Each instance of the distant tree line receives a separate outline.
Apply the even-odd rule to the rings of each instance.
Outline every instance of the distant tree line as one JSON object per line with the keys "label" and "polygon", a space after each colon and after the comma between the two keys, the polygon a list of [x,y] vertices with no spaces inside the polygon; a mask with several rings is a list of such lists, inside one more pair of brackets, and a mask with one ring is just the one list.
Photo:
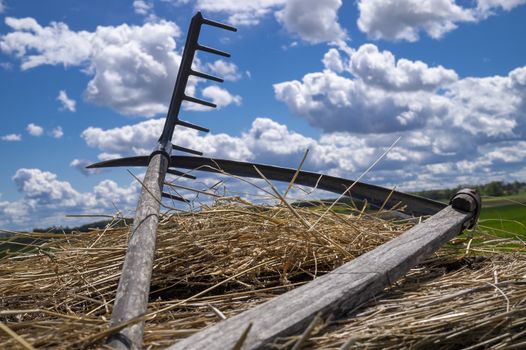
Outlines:
{"label": "distant tree line", "polygon": [[45,228],[37,228],[33,229],[33,232],[42,233],[63,233],[67,234],[75,232],[87,232],[98,229],[104,229],[109,224],[113,222],[112,226],[114,228],[130,226],[134,219],[124,218],[115,223],[113,220],[105,220],[87,224],[75,227],[68,227],[56,226]]}
{"label": "distant tree line", "polygon": [[483,185],[470,185],[459,186],[454,188],[422,191],[415,192],[415,194],[428,198],[436,200],[448,200],[459,190],[467,187],[476,189],[480,194],[482,196],[490,196],[494,197],[511,195],[520,193],[526,191],[526,183],[515,181],[516,182],[507,183],[500,181],[494,181]]}

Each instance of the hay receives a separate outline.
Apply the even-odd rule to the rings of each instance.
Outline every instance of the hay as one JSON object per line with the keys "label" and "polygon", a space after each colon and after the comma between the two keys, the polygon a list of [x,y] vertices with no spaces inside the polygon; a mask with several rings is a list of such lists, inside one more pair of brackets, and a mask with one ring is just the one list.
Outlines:
{"label": "hay", "polygon": [[[144,340],[146,350],[163,348],[206,327],[250,308],[309,281],[374,248],[407,230],[413,224],[383,219],[386,215],[369,215],[354,209],[354,214],[340,214],[305,208],[255,205],[237,199],[223,200],[195,212],[163,215],[159,226],[156,256]],[[275,346],[283,348],[418,348],[457,348],[477,344],[496,348],[523,345],[526,340],[526,260],[524,243],[478,234],[474,237],[462,236],[442,249],[439,254],[410,272],[405,279],[357,311],[357,316],[342,320],[323,320],[313,324],[300,336],[283,339]],[[109,331],[109,321],[130,228],[114,228],[110,225],[104,230],[68,235],[40,235],[47,242],[30,251],[8,255],[0,260],[0,348],[76,349],[101,347]],[[314,230],[305,229],[305,224],[318,222]]]}
{"label": "hay", "polygon": [[501,349],[526,348],[526,256],[522,254],[499,254],[491,257],[476,257],[453,260],[443,257],[413,270],[396,286],[361,308],[353,317],[326,324],[311,339],[310,347],[328,349],[410,349],[482,349],[486,348]]}
{"label": "hay", "polygon": [[[395,224],[379,217],[361,214],[345,215],[332,212],[321,220],[311,232],[304,228],[305,222],[316,222],[325,211],[311,209],[248,205],[224,200],[195,213],[182,213],[163,216],[159,227],[156,255],[152,279],[151,294],[144,339],[146,348],[162,348],[203,328],[307,282],[376,247],[406,230],[411,224]],[[69,235],[40,235],[51,240],[32,251],[21,254],[9,255],[0,260],[0,320],[16,334],[36,348],[61,348],[66,349],[101,346],[107,331],[120,271],[123,261],[129,228],[108,229]],[[13,337],[0,331],[0,348],[15,348],[21,344]]]}

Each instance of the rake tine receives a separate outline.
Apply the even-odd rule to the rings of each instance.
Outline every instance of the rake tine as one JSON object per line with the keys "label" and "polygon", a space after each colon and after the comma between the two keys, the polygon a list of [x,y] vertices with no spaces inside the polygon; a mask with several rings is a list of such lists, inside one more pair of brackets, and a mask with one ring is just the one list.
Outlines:
{"label": "rake tine", "polygon": [[197,155],[201,156],[204,154],[201,152],[197,151],[187,148],[181,146],[175,145],[172,144],[172,149],[175,150],[188,153]]}
{"label": "rake tine", "polygon": [[186,121],[181,120],[177,120],[175,124],[190,128],[200,131],[204,132],[208,132],[211,131],[207,128],[197,125],[191,123]]}
{"label": "rake tine", "polygon": [[209,19],[203,18],[202,21],[203,24],[205,24],[228,30],[233,32],[237,32],[237,28],[215,21]]}
{"label": "rake tine", "polygon": [[229,53],[222,51],[209,47],[198,44],[196,48],[196,49],[214,54],[226,57],[231,57],[231,55]]}
{"label": "rake tine", "polygon": [[222,83],[224,82],[224,79],[217,77],[204,73],[192,70],[191,69],[190,74],[191,74],[198,77]]}
{"label": "rake tine", "polygon": [[203,100],[193,97],[185,95],[183,98],[185,100],[189,102],[191,102],[214,108],[218,107],[217,106],[217,105],[208,101]]}
{"label": "rake tine", "polygon": [[186,199],[179,196],[174,195],[164,192],[163,191],[162,196],[163,198],[167,198],[169,199],[178,201],[186,203],[190,203],[190,201]]}
{"label": "rake tine", "polygon": [[196,178],[196,177],[190,174],[185,173],[174,169],[167,169],[167,173],[173,175],[190,179],[195,180]]}

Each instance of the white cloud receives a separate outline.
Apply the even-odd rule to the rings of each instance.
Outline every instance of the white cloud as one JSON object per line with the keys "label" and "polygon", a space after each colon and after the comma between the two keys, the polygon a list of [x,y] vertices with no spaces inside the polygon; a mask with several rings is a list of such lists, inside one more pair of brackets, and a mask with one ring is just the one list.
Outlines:
{"label": "white cloud", "polygon": [[[513,180],[524,166],[526,159],[524,141],[517,140],[501,141],[488,140],[482,141],[458,127],[446,126],[383,134],[376,133],[364,135],[342,132],[323,134],[317,139],[289,130],[287,126],[266,118],[256,118],[249,129],[238,136],[223,134],[212,134],[200,135],[195,130],[181,129],[174,133],[174,143],[204,152],[205,156],[252,161],[290,167],[298,164],[306,150],[311,150],[303,169],[319,171],[349,178],[356,178],[400,135],[403,139],[367,177],[366,181],[384,185],[395,185],[401,188],[415,190],[425,188],[447,186],[460,183],[480,183],[489,181],[485,177]],[[104,130],[97,128],[89,128],[82,135],[88,145],[102,152],[99,158],[106,160],[123,156],[148,155],[156,141],[156,137],[162,126],[162,119],[147,121],[119,128]],[[152,124],[156,124],[157,133],[151,134]]]}
{"label": "white cloud", "polygon": [[50,136],[58,139],[63,137],[64,133],[61,126],[57,126],[57,127],[52,129],[50,132]]}
{"label": "white cloud", "polygon": [[94,35],[93,49],[94,54],[90,61],[90,70],[94,73],[94,77],[89,83],[84,96],[88,101],[105,106],[109,106],[123,114],[151,116],[161,112],[166,112],[168,102],[179,65],[180,55],[175,52],[176,44],[174,38],[180,35],[179,29],[174,23],[168,22],[148,23],[141,27],[124,25],[116,27],[99,27]]}
{"label": "white cloud", "polygon": [[[117,26],[98,26],[94,32],[82,31],[72,31],[65,23],[53,22],[48,26],[42,26],[31,18],[16,19],[8,17],[5,22],[12,32],[0,37],[0,51],[18,57],[21,61],[21,67],[25,70],[44,65],[78,66],[91,77],[83,96],[86,100],[95,104],[109,107],[125,115],[138,115],[150,117],[167,110],[181,57],[176,48],[175,38],[180,36],[180,29],[175,23],[162,20],[140,26],[132,26],[125,24]],[[195,90],[196,81],[192,80],[188,87],[189,91]],[[199,67],[201,61],[195,60],[195,64]]]}
{"label": "white cloud", "polygon": [[442,102],[439,97],[436,101],[429,101],[428,96],[420,91],[409,94],[404,92],[399,93],[387,91],[369,86],[361,80],[347,78],[328,70],[320,72],[306,74],[301,81],[294,80],[273,85],[277,100],[285,102],[293,113],[306,119],[311,125],[327,132],[348,131],[363,133],[378,132],[382,133],[409,130],[420,127],[433,117],[441,112]]}
{"label": "white cloud", "polygon": [[90,55],[90,39],[92,34],[86,31],[74,32],[70,30],[66,24],[58,22],[51,22],[50,26],[46,27],[41,26],[32,18],[24,18],[18,19],[10,17],[5,17],[5,24],[14,31],[1,37],[0,44],[0,48],[4,53],[13,54],[22,60],[21,68],[25,70],[45,64],[54,65],[61,64],[67,67],[74,65],[78,65],[86,61]]}
{"label": "white cloud", "polygon": [[31,123],[27,125],[26,129],[29,134],[33,136],[37,136],[37,137],[42,135],[44,131],[44,129],[40,126],[33,123]]}
{"label": "white cloud", "polygon": [[395,1],[373,0],[359,0],[358,5],[360,15],[358,21],[358,27],[364,32],[374,39],[400,40],[415,41],[419,39],[419,32],[424,31],[431,37],[436,39],[441,37],[446,33],[456,28],[458,22],[474,21],[475,19],[471,11],[463,8],[455,3],[455,0],[401,0]]}
{"label": "white cloud", "polygon": [[123,155],[116,153],[110,153],[102,152],[104,153],[100,153],[97,157],[100,161],[104,161],[114,159],[123,157],[121,156]]}
{"label": "white cloud", "polygon": [[62,108],[71,112],[75,112],[76,110],[76,101],[68,97],[66,91],[64,90],[60,90],[57,99],[62,104]]}
{"label": "white cloud", "polygon": [[161,133],[164,123],[164,119],[151,119],[132,125],[128,125],[123,127],[106,130],[95,127],[89,127],[82,132],[81,136],[86,142],[88,146],[100,149],[107,153],[118,154],[128,154],[140,155],[149,154],[153,148],[157,139]]}
{"label": "white cloud", "polygon": [[343,72],[345,69],[345,64],[346,64],[343,60],[338,50],[334,48],[330,48],[324,56],[322,61],[326,69],[339,73]]}
{"label": "white cloud", "polygon": [[43,227],[67,223],[64,216],[68,214],[77,214],[81,213],[92,214],[114,214],[115,208],[128,213],[134,209],[139,187],[134,181],[129,186],[121,187],[111,180],[103,180],[93,188],[91,192],[82,192],[75,190],[69,182],[60,180],[56,174],[38,169],[31,169],[23,168],[17,170],[12,179],[18,190],[23,196],[21,200],[11,202],[7,201],[0,202],[0,220],[4,224],[15,228],[30,229],[36,226]]}
{"label": "white cloud", "polygon": [[20,192],[24,193],[24,196],[29,199],[37,199],[43,202],[47,202],[56,201],[61,204],[68,204],[62,201],[75,201],[79,198],[80,194],[73,189],[70,184],[66,182],[58,181],[56,174],[39,170],[40,169],[29,169],[23,168],[18,170],[12,178]]}
{"label": "white cloud", "polygon": [[[310,149],[310,156],[306,164],[312,169],[323,169],[329,171],[353,171],[367,164],[375,149],[364,142],[361,138],[340,133],[325,135],[317,140],[289,130],[286,126],[267,118],[256,118],[253,122],[250,129],[237,137],[224,134],[212,134],[200,135],[197,131],[183,128],[175,130],[173,142],[178,145],[202,151],[206,156],[243,160],[257,160],[258,162],[280,164],[286,166],[299,162],[306,149]],[[88,128],[81,134],[88,146],[99,149],[102,153],[104,160],[113,158],[108,155],[122,156],[145,155],[149,154],[154,146],[163,123],[162,119],[146,121],[118,128],[105,130],[98,128]],[[352,156],[354,150],[356,155]]]}
{"label": "white cloud", "polygon": [[0,0],[0,14],[5,12],[6,8],[6,6],[4,0]]}
{"label": "white cloud", "polygon": [[[333,140],[344,138],[362,140],[361,149],[343,156],[356,162],[357,155],[369,148],[373,151],[364,155],[370,161],[373,154],[378,154],[379,147],[387,147],[389,140],[402,135],[402,141],[371,176],[371,180],[381,183],[389,183],[415,190],[419,188],[449,186],[453,183],[470,183],[485,182],[495,179],[515,180],[514,176],[521,173],[526,159],[524,152],[519,152],[526,130],[526,67],[517,68],[505,76],[478,78],[471,77],[460,79],[454,71],[440,67],[430,67],[422,62],[397,59],[388,51],[380,52],[374,45],[364,45],[346,56],[332,48],[323,58],[325,70],[307,74],[300,80],[287,81],[274,86],[277,99],[286,103],[292,113],[307,120],[310,124],[326,133],[317,143],[321,148],[321,140],[330,137],[337,146],[329,148],[331,152],[342,158],[341,151],[345,146]],[[329,169],[336,174],[356,167],[347,168],[341,160]],[[339,136],[338,132],[348,132]]]}
{"label": "white cloud", "polygon": [[440,128],[450,125],[469,133],[481,137],[509,137],[518,131],[525,110],[524,95],[525,67],[515,70],[505,77],[471,78],[459,79],[454,71],[440,67],[430,67],[422,62],[403,59],[397,61],[389,51],[379,52],[375,45],[365,44],[345,59],[336,57],[335,61],[341,64],[334,70],[339,70],[341,65],[348,66],[346,74],[338,74],[334,71],[327,69],[323,71],[306,74],[301,81],[296,80],[275,84],[274,88],[277,99],[286,103],[293,113],[306,119],[310,124],[327,132],[342,130],[357,133],[382,133],[408,131],[424,128]]}
{"label": "white cloud", "polygon": [[189,3],[193,0],[161,0],[162,2],[169,3],[179,6],[180,5],[184,5]]}
{"label": "white cloud", "polygon": [[525,164],[526,154],[524,151],[526,144],[524,141],[504,141],[478,146],[476,152],[466,159],[427,164],[417,168],[420,172],[404,185],[405,188],[414,188],[418,189],[433,188],[449,188],[457,184],[469,185],[486,183],[492,181],[524,181],[523,175],[526,170]]}
{"label": "white cloud", "polygon": [[205,11],[208,13],[226,13],[228,16],[228,22],[234,25],[254,25],[259,24],[260,20],[275,10],[282,7],[286,2],[286,0],[253,0],[249,1],[227,0],[197,0],[195,5],[196,9]]}
{"label": "white cloud", "polygon": [[276,17],[281,24],[291,33],[298,36],[304,40],[312,43],[344,41],[347,37],[345,30],[341,28],[338,19],[337,13],[342,4],[342,0],[326,0],[322,1],[314,0],[290,0],[285,3],[285,7],[276,13]]}
{"label": "white cloud", "polygon": [[359,0],[358,5],[359,11],[358,28],[373,39],[418,41],[421,32],[425,32],[430,38],[438,39],[456,28],[459,23],[470,22],[477,22],[495,14],[497,9],[502,9],[508,11],[519,5],[526,3],[526,0],[478,0],[475,7],[463,7],[453,0]]}
{"label": "white cloud", "polygon": [[[164,123],[164,119],[152,119],[135,124],[113,129],[104,130],[100,128],[92,127],[88,128],[82,132],[81,136],[90,147],[96,148],[103,152],[99,156],[99,160],[104,160],[116,158],[121,156],[140,155],[146,155],[150,153],[154,146],[162,130]],[[224,134],[207,134],[201,137],[196,130],[181,127],[177,127],[174,133],[173,143],[185,147],[201,151],[208,155],[213,155],[238,159],[247,159],[251,155],[241,141]]]}
{"label": "white cloud", "polygon": [[1,140],[6,141],[12,141],[10,142],[17,141],[21,141],[22,139],[21,135],[19,134],[8,134],[0,137]]}
{"label": "white cloud", "polygon": [[154,11],[154,7],[153,2],[142,0],[134,0],[132,5],[135,13],[144,17],[146,22],[152,22],[159,21],[159,19],[155,13]]}
{"label": "white cloud", "polygon": [[83,175],[88,176],[101,173],[105,170],[103,169],[91,169],[85,168],[88,166],[94,163],[94,162],[84,159],[75,159],[70,162],[70,167],[72,167],[76,169],[83,174]]}
{"label": "white cloud", "polygon": [[442,66],[430,67],[426,64],[420,61],[412,61],[405,59],[400,59],[396,61],[394,56],[391,52],[387,51],[380,52],[376,46],[371,44],[364,44],[356,52],[352,54],[350,62],[351,72],[360,78],[369,85],[378,86],[386,90],[414,91],[421,90],[434,90],[454,82],[458,79],[456,72],[450,69],[446,69]]}
{"label": "white cloud", "polygon": [[86,73],[93,76],[85,92],[85,99],[99,105],[108,106],[124,114],[151,116],[166,109],[165,104],[168,99],[178,67],[180,56],[174,51],[176,46],[174,38],[180,35],[180,29],[173,22],[147,23],[142,26],[130,26],[126,24],[114,27],[98,26],[95,32],[79,31],[71,31],[66,24],[53,22],[47,27],[40,26],[33,18],[18,19],[6,17],[6,24],[14,30],[0,39],[0,48],[3,52],[20,57],[22,69],[28,69],[45,64],[83,67]]}
{"label": "white cloud", "polygon": [[127,187],[121,187],[115,182],[111,180],[104,180],[94,187],[93,192],[97,200],[98,204],[104,207],[109,208],[117,204],[124,205],[129,208],[134,206],[136,203],[138,192],[139,187],[137,183],[133,183],[133,184]]}
{"label": "white cloud", "polygon": [[[195,0],[195,10],[201,10],[207,13],[225,14],[227,17],[226,21],[236,26],[245,25],[257,25],[265,18],[273,14],[279,23],[291,34],[311,43],[334,42],[343,45],[348,36],[344,29],[339,25],[337,13],[342,4],[342,0],[326,0],[322,1],[314,0],[253,0],[249,1],[227,0]],[[180,4],[181,0],[175,3]]]}
{"label": "white cloud", "polygon": [[135,13],[142,15],[148,15],[151,11],[153,7],[153,5],[143,0],[134,0],[133,2],[133,6]]}
{"label": "white cloud", "polygon": [[236,81],[240,79],[242,75],[238,71],[238,67],[233,63],[222,60],[217,60],[212,63],[208,63],[207,65],[210,70],[218,75],[218,77],[222,78],[227,81]]}
{"label": "white cloud", "polygon": [[240,105],[242,100],[241,96],[237,95],[232,95],[226,90],[217,86],[213,85],[207,87],[203,89],[202,94],[205,97],[211,99],[213,103],[217,105],[217,108],[221,108],[227,106],[231,104]]}
{"label": "white cloud", "polygon": [[523,162],[526,157],[526,141],[520,141],[516,142],[503,142],[499,143],[498,147],[493,148],[487,147],[484,157],[492,162],[498,161],[504,163],[516,163]]}
{"label": "white cloud", "polygon": [[15,224],[15,228],[21,225],[25,225],[29,222],[30,218],[28,216],[29,209],[27,205],[21,201],[15,202],[4,201],[0,201],[0,224],[4,227],[8,227]]}
{"label": "white cloud", "polygon": [[507,135],[509,137],[514,135],[514,130],[518,124],[519,120],[524,120],[524,111],[520,112],[520,107],[525,95],[513,87],[511,76],[517,71],[512,71],[508,77],[497,76],[484,78],[466,78],[459,81],[451,86],[446,90],[445,95],[450,101],[450,114],[454,124],[466,130],[471,134],[482,133],[489,136]]}
{"label": "white cloud", "polygon": [[509,11],[518,6],[526,3],[526,0],[477,0],[477,9],[479,13],[482,17],[486,17],[490,15],[494,14],[495,9],[501,9]]}

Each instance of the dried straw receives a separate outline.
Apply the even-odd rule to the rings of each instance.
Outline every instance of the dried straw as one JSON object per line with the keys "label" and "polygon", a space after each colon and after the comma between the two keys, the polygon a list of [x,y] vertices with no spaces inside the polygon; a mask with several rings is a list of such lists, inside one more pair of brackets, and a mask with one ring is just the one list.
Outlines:
{"label": "dried straw", "polygon": [[[411,224],[396,224],[375,216],[332,213],[319,222],[315,231],[308,232],[301,221],[313,222],[319,219],[324,211],[286,206],[242,205],[235,199],[221,199],[211,206],[192,213],[178,213],[162,216],[159,228],[151,291],[144,341],[147,348],[162,348],[205,327],[249,308],[306,282],[376,247],[406,230]],[[125,251],[129,228],[110,228],[68,235],[41,234],[40,238],[48,241],[29,252],[8,255],[0,260],[0,320],[18,336],[16,338],[0,330],[0,348],[18,348],[21,339],[36,348],[52,348],[69,349],[101,346],[104,338],[108,333],[110,316]]]}
{"label": "dried straw", "polygon": [[[520,349],[526,347],[526,254],[526,247],[510,240],[501,240],[491,242],[487,236],[485,241],[477,243],[487,255],[461,257],[451,254],[455,249],[451,250],[446,254],[432,259],[411,271],[405,278],[346,318],[333,321],[318,329],[305,348],[326,349],[493,349]],[[283,349],[298,337],[291,337],[280,341]],[[465,240],[458,239],[457,243],[468,244]],[[510,248],[516,253],[505,253]]]}
{"label": "dried straw", "polygon": [[[322,209],[292,207],[286,203],[280,206],[254,205],[240,198],[220,198],[213,204],[191,213],[171,212],[161,216],[148,313],[139,319],[146,319],[144,343],[147,349],[163,348],[206,327],[250,308],[309,281],[386,242],[412,226],[411,220],[403,222],[384,219],[386,210],[376,216],[350,207],[351,214],[340,214]],[[279,341],[278,347],[343,349],[358,348],[454,348],[470,346],[508,348],[524,346],[526,341],[526,260],[524,243],[480,234],[460,237],[427,262],[411,271],[405,279],[359,310],[357,316],[342,320],[315,321],[300,335]],[[37,237],[46,242],[22,253],[9,254],[0,259],[0,349],[74,349],[103,347],[103,338],[117,329],[108,326],[130,228],[114,228],[114,223],[103,230],[67,235],[41,234]],[[304,222],[317,222],[315,230],[308,231]]]}

